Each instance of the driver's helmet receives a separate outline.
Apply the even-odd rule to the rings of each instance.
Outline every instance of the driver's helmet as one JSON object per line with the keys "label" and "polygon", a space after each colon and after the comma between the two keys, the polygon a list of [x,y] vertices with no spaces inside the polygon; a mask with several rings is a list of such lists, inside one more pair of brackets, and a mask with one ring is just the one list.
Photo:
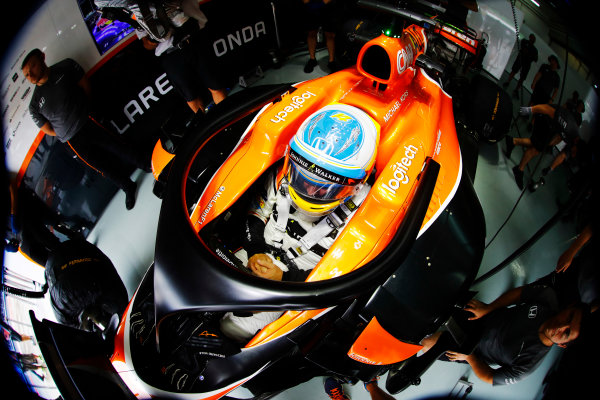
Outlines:
{"label": "driver's helmet", "polygon": [[297,211],[310,216],[321,216],[329,213],[345,200],[354,195],[369,176],[374,166],[379,137],[379,125],[363,111],[355,107],[341,104],[327,105],[313,114],[304,121],[290,142],[287,171],[288,191],[293,204]]}

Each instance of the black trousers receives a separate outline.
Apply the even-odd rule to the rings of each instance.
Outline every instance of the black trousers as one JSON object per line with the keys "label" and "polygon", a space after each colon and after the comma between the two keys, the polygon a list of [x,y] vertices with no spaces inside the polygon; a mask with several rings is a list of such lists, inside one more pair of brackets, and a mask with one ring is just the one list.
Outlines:
{"label": "black trousers", "polygon": [[119,136],[106,128],[90,117],[88,121],[84,126],[73,138],[66,142],[71,151],[75,154],[80,161],[105,177],[113,181],[119,188],[124,189],[131,185],[130,175],[136,167],[147,171],[148,167],[141,157],[130,148],[126,144]]}

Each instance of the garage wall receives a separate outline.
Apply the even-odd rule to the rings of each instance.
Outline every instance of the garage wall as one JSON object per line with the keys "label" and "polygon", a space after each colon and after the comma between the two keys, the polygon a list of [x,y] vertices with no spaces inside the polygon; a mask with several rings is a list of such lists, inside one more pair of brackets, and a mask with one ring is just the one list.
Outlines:
{"label": "garage wall", "polygon": [[0,70],[3,134],[8,172],[17,172],[39,131],[29,116],[28,107],[33,87],[23,76],[20,68],[23,59],[32,48],[39,48],[46,53],[47,62],[49,65],[68,57],[75,59],[87,71],[106,57],[110,57],[114,49],[101,57],[85,24],[76,0],[46,0],[15,35],[2,60]]}

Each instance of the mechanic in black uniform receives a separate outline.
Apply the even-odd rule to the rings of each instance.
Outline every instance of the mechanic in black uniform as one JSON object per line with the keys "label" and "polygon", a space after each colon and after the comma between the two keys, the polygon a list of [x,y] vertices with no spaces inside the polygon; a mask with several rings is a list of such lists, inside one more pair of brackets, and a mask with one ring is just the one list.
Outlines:
{"label": "mechanic in black uniform", "polygon": [[[552,161],[551,165],[542,169],[542,177],[553,171],[567,159],[577,157],[579,153],[577,151],[583,142],[578,135],[574,136],[562,137],[566,144],[566,145]],[[568,100],[564,105],[571,110],[575,118],[577,125],[581,127],[582,121],[582,115],[585,111],[585,103],[581,100]]]}
{"label": "mechanic in black uniform", "polygon": [[[473,352],[469,355],[447,350],[441,360],[466,362],[470,365],[477,376],[485,382],[495,385],[513,384],[523,379],[535,370],[553,345],[564,347],[579,337],[585,328],[585,323],[589,315],[589,308],[579,302],[560,310],[556,292],[551,287],[534,284],[509,290],[490,304],[473,299],[466,305],[465,310],[474,314],[467,323],[469,332],[479,338]],[[428,351],[436,342],[441,333],[437,333],[423,340],[424,351]],[[491,365],[500,366],[493,369]]]}
{"label": "mechanic in black uniform", "polygon": [[531,107],[520,107],[520,114],[523,116],[536,115],[536,122],[534,125],[534,129],[530,138],[518,138],[506,135],[506,156],[510,158],[511,153],[515,146],[524,146],[526,149],[519,164],[513,168],[513,173],[517,184],[520,190],[523,190],[524,185],[523,180],[525,167],[533,158],[544,151],[550,146],[554,146],[563,140],[567,143],[567,147],[571,147],[578,135],[578,125],[574,112],[566,107],[559,107],[555,105],[545,104],[539,104]]}
{"label": "mechanic in black uniform", "polygon": [[[219,103],[228,96],[224,79],[217,67],[209,59],[210,47],[204,32],[208,19],[200,9],[197,0],[181,0],[177,1],[165,0],[147,1],[95,0],[95,4],[106,18],[113,19],[119,18],[135,27],[137,36],[142,42],[145,49],[153,51],[163,69],[167,74],[169,81],[194,113],[205,112],[207,108],[203,99],[203,91],[208,89],[215,105]],[[126,15],[121,14],[125,9]]]}
{"label": "mechanic in black uniform", "polygon": [[85,164],[97,172],[113,181],[126,195],[126,206],[128,210],[135,206],[136,185],[124,171],[123,165],[135,166],[149,172],[149,164],[127,147],[118,136],[99,123],[92,115],[90,100],[91,86],[81,66],[72,59],[68,58],[48,67],[45,62],[45,55],[40,49],[34,49],[25,58],[22,64],[22,72],[28,81],[36,85],[29,106],[29,110],[35,124],[47,135],[54,136]]}
{"label": "mechanic in black uniform", "polygon": [[305,65],[304,70],[305,73],[311,73],[317,65],[316,54],[316,50],[318,38],[318,33],[319,27],[323,29],[329,57],[328,62],[328,67],[331,73],[339,70],[335,57],[335,40],[337,27],[335,26],[338,22],[336,18],[335,0],[303,0],[304,8],[304,17],[307,33],[307,42],[309,54],[309,59]]}
{"label": "mechanic in black uniform", "polygon": [[528,39],[522,39],[520,46],[520,51],[513,64],[508,80],[503,85],[503,87],[507,87],[515,75],[520,69],[520,74],[519,79],[513,93],[514,95],[518,94],[518,90],[522,85],[528,74],[532,63],[538,61],[538,51],[534,44],[535,44],[536,38],[534,34],[530,34]]}
{"label": "mechanic in black uniform", "polygon": [[561,68],[556,56],[550,55],[548,58],[548,63],[542,64],[535,76],[532,83],[531,88],[533,90],[531,98],[530,105],[554,103],[560,83],[560,77],[556,71]]}

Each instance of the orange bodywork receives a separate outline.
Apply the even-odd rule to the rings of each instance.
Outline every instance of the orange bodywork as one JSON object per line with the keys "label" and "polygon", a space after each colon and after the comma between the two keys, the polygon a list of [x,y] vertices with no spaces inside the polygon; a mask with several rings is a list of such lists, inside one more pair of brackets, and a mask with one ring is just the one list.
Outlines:
{"label": "orange bodywork", "polygon": [[170,153],[166,150],[164,148],[161,140],[158,140],[153,150],[151,161],[151,167],[153,175],[155,180],[159,179],[160,174],[170,161],[174,158],[174,154]]}
{"label": "orange bodywork", "polygon": [[[268,167],[285,157],[288,144],[302,122],[311,114],[328,104],[339,103],[354,106],[366,112],[381,127],[375,170],[375,183],[354,217],[345,226],[334,243],[308,277],[309,282],[337,277],[361,267],[378,255],[388,244],[398,228],[413,197],[416,182],[427,158],[432,158],[440,164],[440,171],[434,192],[420,235],[434,221],[453,196],[461,177],[461,155],[455,129],[451,97],[444,92],[439,85],[414,64],[417,57],[424,52],[426,44],[422,28],[411,25],[399,39],[381,36],[367,43],[359,53],[357,67],[348,69],[317,79],[297,84],[294,92],[284,94],[281,100],[264,109],[230,156],[213,177],[190,216],[191,222],[197,233],[209,222],[227,210],[261,175]],[[397,362],[416,353],[421,346],[401,342],[390,335],[374,320],[368,326],[351,351],[356,360],[371,364],[387,364]],[[305,311],[287,311],[277,320],[267,326],[248,343],[247,347],[258,346],[292,331],[309,319],[317,318],[328,310],[309,310]],[[373,55],[380,57],[384,53],[389,59],[389,74],[371,70],[368,59]],[[363,345],[374,340],[382,342],[374,347]],[[376,346],[389,346],[394,351],[382,351]]]}
{"label": "orange bodywork", "polygon": [[357,361],[369,364],[386,365],[396,363],[410,357],[422,348],[422,346],[405,343],[400,341],[383,329],[375,317],[373,318],[354,343],[348,352],[348,356]]}

